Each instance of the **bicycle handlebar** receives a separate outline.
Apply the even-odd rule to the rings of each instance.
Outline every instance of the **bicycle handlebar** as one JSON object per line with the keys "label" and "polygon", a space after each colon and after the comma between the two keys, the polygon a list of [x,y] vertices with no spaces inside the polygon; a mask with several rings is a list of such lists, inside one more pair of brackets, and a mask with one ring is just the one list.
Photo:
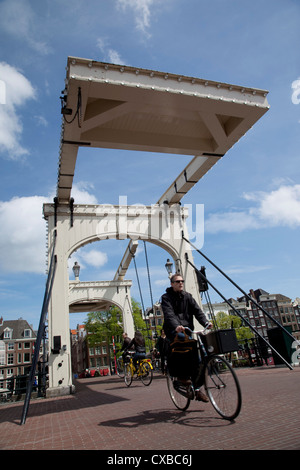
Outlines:
{"label": "bicycle handlebar", "polygon": [[194,331],[192,331],[189,327],[185,327],[185,330],[188,330],[192,335],[193,333],[198,335],[201,334],[205,334],[207,332],[208,328],[210,325],[210,324],[209,322],[205,328],[204,326],[204,330]]}

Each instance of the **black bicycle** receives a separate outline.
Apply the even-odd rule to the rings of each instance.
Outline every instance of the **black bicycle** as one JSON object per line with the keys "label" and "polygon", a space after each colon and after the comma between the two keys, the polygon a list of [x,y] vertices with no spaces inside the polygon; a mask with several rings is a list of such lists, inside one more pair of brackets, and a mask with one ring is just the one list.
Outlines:
{"label": "black bicycle", "polygon": [[[212,405],[219,415],[226,420],[234,420],[240,413],[242,402],[242,397],[240,385],[235,372],[230,364],[222,355],[209,353],[205,346],[205,341],[201,340],[207,330],[193,332],[187,328],[189,334],[195,334],[197,337],[199,358],[202,369],[203,384],[205,388],[208,397]],[[193,385],[186,386],[176,377],[171,376],[167,371],[167,383],[170,396],[173,402],[178,409],[183,411],[188,409],[191,401],[196,398],[195,391]]]}
{"label": "black bicycle", "polygon": [[117,374],[120,378],[124,378],[124,362],[123,355],[120,355],[116,361],[116,370]]}

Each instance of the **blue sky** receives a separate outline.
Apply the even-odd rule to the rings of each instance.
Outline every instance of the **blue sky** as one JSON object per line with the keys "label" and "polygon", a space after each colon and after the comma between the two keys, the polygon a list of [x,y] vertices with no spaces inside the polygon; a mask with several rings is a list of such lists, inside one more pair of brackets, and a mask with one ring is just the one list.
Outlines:
{"label": "blue sky", "polygon": [[[202,251],[245,290],[261,288],[271,293],[281,293],[293,299],[300,296],[300,259],[299,255],[300,197],[299,133],[300,129],[300,5],[298,0],[110,0],[1,0],[0,8],[0,314],[6,319],[25,318],[37,328],[44,294],[46,261],[46,229],[41,206],[55,197],[61,124],[60,95],[63,90],[67,57],[72,56],[139,67],[268,90],[269,111],[183,199],[181,203],[191,205],[204,204],[205,236]],[[129,204],[154,204],[189,161],[191,157],[95,149],[81,149],[78,156],[72,195],[77,203],[102,203],[117,204],[120,196],[126,196]],[[81,266],[80,280],[109,280],[113,278],[128,242],[111,240],[92,244],[81,249],[71,261],[77,260]],[[157,301],[169,284],[164,266],[168,255],[159,248],[147,243],[153,300]],[[195,254],[195,265],[206,265],[208,277],[227,298],[239,296],[239,291],[219,276],[199,254]],[[143,242],[136,257],[145,308],[151,304]],[[126,277],[133,280],[132,297],[140,301],[133,263]],[[74,327],[85,316],[72,314],[69,319]],[[219,300],[218,296],[210,289],[211,300]]]}

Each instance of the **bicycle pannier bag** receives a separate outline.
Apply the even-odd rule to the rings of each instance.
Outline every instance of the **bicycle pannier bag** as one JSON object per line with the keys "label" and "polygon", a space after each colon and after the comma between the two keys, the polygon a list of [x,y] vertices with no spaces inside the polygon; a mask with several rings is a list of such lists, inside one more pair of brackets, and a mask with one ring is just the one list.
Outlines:
{"label": "bicycle pannier bag", "polygon": [[170,344],[168,358],[167,362],[170,375],[174,377],[188,377],[192,375],[197,367],[199,362],[198,357],[197,345],[197,341],[189,338],[186,334],[184,339],[181,339],[176,336],[175,340]]}

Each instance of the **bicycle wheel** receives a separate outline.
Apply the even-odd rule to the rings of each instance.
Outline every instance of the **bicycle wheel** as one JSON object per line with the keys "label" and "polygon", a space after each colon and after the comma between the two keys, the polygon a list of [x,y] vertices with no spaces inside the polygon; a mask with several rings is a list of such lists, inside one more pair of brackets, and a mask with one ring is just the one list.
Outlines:
{"label": "bicycle wheel", "polygon": [[215,409],[224,419],[231,420],[235,419],[240,412],[242,402],[240,385],[234,371],[229,363],[223,357],[214,355],[208,359],[205,370],[205,383],[204,383],[207,394],[212,405]]}
{"label": "bicycle wheel", "polygon": [[120,356],[117,360],[117,375],[122,378],[124,377],[124,363],[122,358]]}
{"label": "bicycle wheel", "polygon": [[139,370],[142,383],[146,386],[148,386],[151,384],[153,376],[153,370],[151,366],[148,362],[142,362],[140,365],[140,370]]}
{"label": "bicycle wheel", "polygon": [[171,399],[176,407],[180,410],[184,411],[185,410],[189,407],[191,399],[189,398],[187,388],[179,385],[181,384],[177,381],[177,378],[172,377],[169,373],[168,371],[167,373],[167,383],[168,389]]}
{"label": "bicycle wheel", "polygon": [[127,387],[129,387],[131,385],[133,378],[133,373],[131,365],[128,363],[127,362],[124,366],[124,380]]}

